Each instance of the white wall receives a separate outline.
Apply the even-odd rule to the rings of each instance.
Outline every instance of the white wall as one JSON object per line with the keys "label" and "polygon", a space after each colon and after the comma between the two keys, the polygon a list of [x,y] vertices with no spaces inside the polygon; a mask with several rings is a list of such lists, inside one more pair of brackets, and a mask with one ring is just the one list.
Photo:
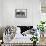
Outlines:
{"label": "white wall", "polygon": [[33,17],[33,25],[34,27],[37,26],[37,23],[38,25],[41,19],[41,14],[40,16],[41,12],[40,14],[41,7],[41,3],[40,0],[33,0],[32,7],[32,9],[33,13],[32,11]]}
{"label": "white wall", "polygon": [[[3,26],[8,25],[31,25],[36,26],[38,23],[40,19],[40,0],[3,0],[3,16],[2,14],[3,18],[2,22],[4,22],[2,24]],[[27,18],[15,18],[15,9],[27,9]]]}
{"label": "white wall", "polygon": [[2,23],[2,0],[0,0],[0,27]]}

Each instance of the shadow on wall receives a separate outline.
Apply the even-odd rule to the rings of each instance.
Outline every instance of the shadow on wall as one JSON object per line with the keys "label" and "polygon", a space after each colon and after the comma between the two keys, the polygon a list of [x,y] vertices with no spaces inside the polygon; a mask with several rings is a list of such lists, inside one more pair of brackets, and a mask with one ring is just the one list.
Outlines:
{"label": "shadow on wall", "polygon": [[0,27],[0,40],[3,40],[3,37],[4,27]]}

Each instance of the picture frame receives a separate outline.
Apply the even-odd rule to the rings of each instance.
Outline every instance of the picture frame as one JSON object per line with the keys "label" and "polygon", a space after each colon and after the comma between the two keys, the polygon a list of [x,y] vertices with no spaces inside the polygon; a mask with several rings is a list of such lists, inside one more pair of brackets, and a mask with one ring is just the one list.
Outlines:
{"label": "picture frame", "polygon": [[15,9],[15,17],[18,18],[27,18],[27,9]]}

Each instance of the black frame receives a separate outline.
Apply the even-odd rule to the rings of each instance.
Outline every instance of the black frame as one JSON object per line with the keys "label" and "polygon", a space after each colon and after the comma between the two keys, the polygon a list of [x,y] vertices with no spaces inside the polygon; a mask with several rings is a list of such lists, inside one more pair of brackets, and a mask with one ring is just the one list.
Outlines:
{"label": "black frame", "polygon": [[15,17],[18,18],[27,18],[27,9],[15,9]]}

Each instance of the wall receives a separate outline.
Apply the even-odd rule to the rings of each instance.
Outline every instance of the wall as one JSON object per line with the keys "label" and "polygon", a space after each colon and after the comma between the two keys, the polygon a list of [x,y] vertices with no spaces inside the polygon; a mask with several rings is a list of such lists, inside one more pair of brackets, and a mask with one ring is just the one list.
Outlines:
{"label": "wall", "polygon": [[2,37],[2,32],[3,32],[1,28],[3,19],[3,15],[2,17],[3,11],[2,13],[3,9],[2,10],[3,6],[2,8],[3,4],[2,0],[0,0],[0,40]]}
{"label": "wall", "polygon": [[[10,25],[31,25],[36,26],[38,23],[40,19],[40,0],[3,0],[3,17],[2,24],[3,26]],[[15,9],[27,9],[27,18],[15,18]]]}
{"label": "wall", "polygon": [[2,23],[2,0],[0,0],[0,27]]}

